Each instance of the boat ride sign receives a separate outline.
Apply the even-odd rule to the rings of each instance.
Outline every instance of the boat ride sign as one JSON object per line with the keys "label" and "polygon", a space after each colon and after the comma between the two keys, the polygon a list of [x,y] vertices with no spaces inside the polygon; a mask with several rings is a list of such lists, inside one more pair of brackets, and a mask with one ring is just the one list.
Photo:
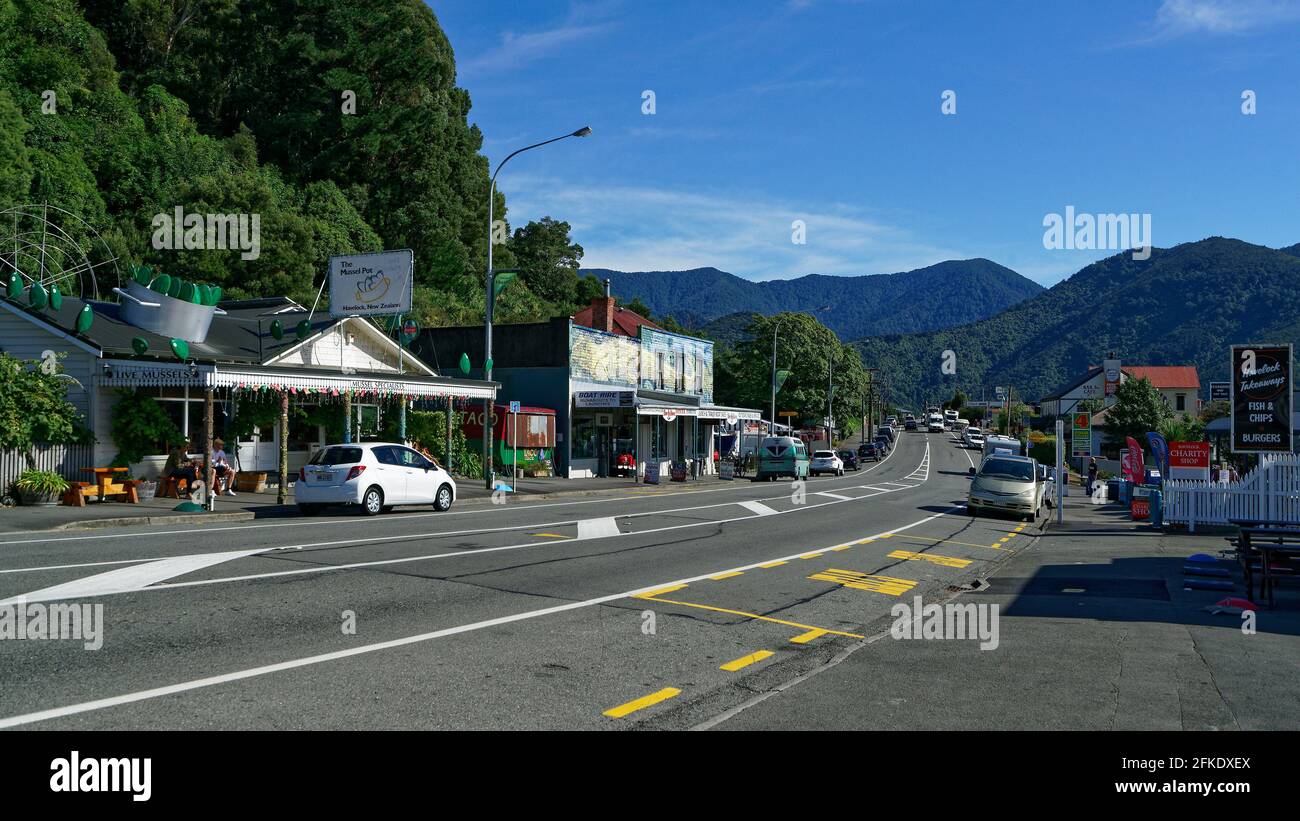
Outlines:
{"label": "boat ride sign", "polygon": [[413,250],[406,249],[391,251],[333,256],[329,259],[328,276],[330,295],[330,314],[334,317],[390,315],[408,313],[412,308],[413,272]]}
{"label": "boat ride sign", "polygon": [[1293,451],[1292,408],[1292,346],[1287,344],[1232,345],[1231,448],[1236,453],[1262,453],[1289,452]]}

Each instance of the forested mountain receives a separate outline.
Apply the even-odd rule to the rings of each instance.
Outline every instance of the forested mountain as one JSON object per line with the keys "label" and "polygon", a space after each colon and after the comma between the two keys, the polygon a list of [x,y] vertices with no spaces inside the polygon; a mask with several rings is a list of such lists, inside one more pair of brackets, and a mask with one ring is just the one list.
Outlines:
{"label": "forested mountain", "polygon": [[847,277],[811,275],[788,280],[753,282],[711,267],[683,271],[621,272],[604,269],[584,269],[582,273],[610,279],[613,293],[625,299],[639,298],[658,316],[669,316],[689,327],[697,327],[733,313],[772,315],[786,310],[811,314],[845,340],[867,335],[931,330],[983,319],[1040,292],[1043,287],[988,259],[951,260],[903,273]]}
{"label": "forested mountain", "polygon": [[[1150,260],[1136,261],[1126,252],[1090,265],[1044,292],[989,319],[931,333],[870,337],[853,342],[868,367],[882,367],[896,399],[917,404],[926,397],[949,397],[957,387],[973,397],[1000,384],[1012,384],[1019,394],[1032,400],[1063,386],[1113,350],[1126,365],[1196,365],[1203,385],[1228,378],[1230,344],[1248,342],[1300,342],[1300,262],[1295,247],[1277,250],[1219,236],[1152,252]],[[944,350],[956,353],[956,375],[943,375],[940,367]]]}
{"label": "forested mountain", "polygon": [[[426,323],[481,322],[486,249],[488,169],[479,129],[469,122],[470,95],[457,86],[453,51],[430,8],[420,0],[279,0],[270,3],[241,0],[0,0],[0,209],[30,203],[60,206],[102,233],[123,269],[130,263],[147,263],[164,272],[221,285],[232,297],[286,295],[311,302],[331,254],[410,247],[416,257],[416,315]],[[569,280],[548,290],[562,302],[591,292],[575,276],[582,249],[568,241],[566,223],[521,228],[497,249],[498,266],[512,265],[516,249],[546,271],[528,269],[499,306],[500,320],[529,319],[569,309],[537,294],[531,286],[555,274]],[[239,213],[260,215],[261,255],[244,261],[239,254],[154,249],[151,219],[178,207],[189,213]],[[499,194],[495,214],[505,218],[505,198]]]}

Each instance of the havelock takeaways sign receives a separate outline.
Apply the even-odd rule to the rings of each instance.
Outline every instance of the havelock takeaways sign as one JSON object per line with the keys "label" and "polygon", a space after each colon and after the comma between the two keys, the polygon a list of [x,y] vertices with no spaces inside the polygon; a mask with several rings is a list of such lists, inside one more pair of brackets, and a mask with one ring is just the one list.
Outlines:
{"label": "havelock takeaways sign", "polygon": [[1241,345],[1232,347],[1232,389],[1231,448],[1237,453],[1290,452],[1293,446],[1291,416],[1292,382],[1292,347],[1288,344],[1276,345]]}
{"label": "havelock takeaways sign", "polygon": [[413,250],[404,250],[332,256],[329,261],[330,315],[335,317],[405,314],[411,310],[413,282]]}

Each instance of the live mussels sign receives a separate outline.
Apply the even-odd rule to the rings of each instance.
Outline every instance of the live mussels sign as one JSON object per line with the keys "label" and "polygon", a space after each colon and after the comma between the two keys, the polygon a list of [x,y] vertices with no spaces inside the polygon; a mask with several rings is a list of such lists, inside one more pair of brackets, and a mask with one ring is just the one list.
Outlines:
{"label": "live mussels sign", "polygon": [[1236,452],[1289,452],[1293,451],[1292,410],[1292,346],[1288,344],[1234,345],[1232,349],[1232,450]]}

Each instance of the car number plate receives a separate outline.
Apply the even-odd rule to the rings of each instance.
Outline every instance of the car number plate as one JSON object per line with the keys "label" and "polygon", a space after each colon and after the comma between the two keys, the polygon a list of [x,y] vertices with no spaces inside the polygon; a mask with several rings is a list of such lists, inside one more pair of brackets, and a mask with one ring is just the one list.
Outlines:
{"label": "car number plate", "polygon": [[315,474],[317,481],[331,481],[334,477],[334,473],[317,473]]}

